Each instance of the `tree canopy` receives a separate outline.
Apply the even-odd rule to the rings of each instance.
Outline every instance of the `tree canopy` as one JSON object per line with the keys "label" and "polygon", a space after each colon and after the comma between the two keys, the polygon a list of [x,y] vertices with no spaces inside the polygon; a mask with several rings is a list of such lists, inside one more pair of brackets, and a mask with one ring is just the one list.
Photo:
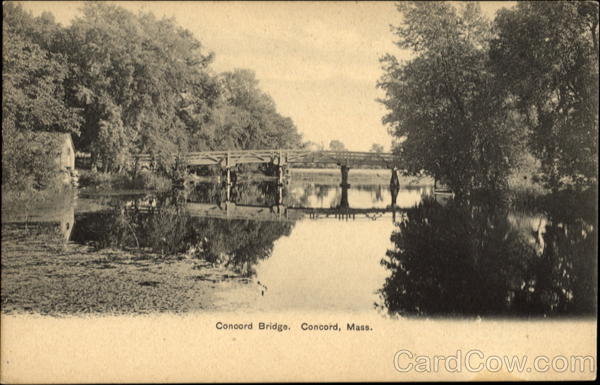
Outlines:
{"label": "tree canopy", "polygon": [[493,190],[506,188],[509,175],[524,152],[529,151],[541,161],[541,171],[548,185],[557,186],[562,178],[577,184],[594,184],[597,170],[598,84],[598,4],[582,2],[519,3],[513,10],[501,10],[492,24],[481,13],[477,3],[453,4],[445,2],[400,2],[397,7],[402,15],[401,24],[393,29],[398,48],[412,50],[413,58],[401,61],[389,54],[381,59],[384,73],[378,85],[386,92],[381,101],[388,111],[383,120],[397,140],[394,150],[402,157],[409,173],[417,174],[424,172],[446,182],[456,193],[467,193],[476,189]]}
{"label": "tree canopy", "polygon": [[[221,88],[221,94],[214,110],[207,131],[213,133],[206,143],[200,143],[200,146],[207,145],[211,148],[218,149],[248,149],[271,148],[294,148],[300,145],[301,139],[292,120],[278,113],[274,102],[271,97],[259,89],[258,82],[253,71],[245,69],[237,69],[230,72],[226,72],[220,75],[218,80]],[[196,140],[202,141],[205,133],[200,133]]]}
{"label": "tree canopy", "polygon": [[491,26],[481,15],[477,4],[469,3],[458,8],[448,3],[415,2],[398,4],[398,8],[403,15],[403,22],[395,31],[399,48],[414,50],[415,58],[401,63],[394,56],[388,55],[382,59],[385,73],[378,85],[386,91],[386,98],[382,101],[389,111],[383,121],[389,124],[394,135],[405,139],[396,150],[403,157],[409,171],[415,173],[425,171],[436,178],[445,180],[454,191],[461,192],[478,188],[497,189],[504,186],[511,165],[513,142],[517,136],[513,125],[509,124],[504,95],[500,93],[489,71],[486,48]]}
{"label": "tree canopy", "polygon": [[377,143],[373,143],[369,151],[371,152],[380,153],[384,152],[384,148],[383,145]]}
{"label": "tree canopy", "polygon": [[333,139],[335,140],[331,140],[329,144],[329,149],[332,151],[345,151],[346,149],[346,148],[343,142],[339,141],[341,140]]}
{"label": "tree canopy", "polygon": [[[133,13],[118,6],[99,2],[84,3],[80,13],[67,28],[57,24],[49,12],[35,18],[18,4],[6,3],[3,8],[3,137],[27,130],[71,132],[78,151],[91,152],[92,162],[106,171],[117,171],[128,165],[127,160],[131,154],[148,153],[154,156],[167,168],[174,163],[175,155],[190,151],[220,149],[294,147],[299,146],[301,139],[292,120],[278,113],[272,99],[260,89],[253,72],[241,69],[219,75],[210,67],[214,54],[205,48],[201,42],[171,19],[158,19],[150,13]],[[3,163],[9,154],[3,151]]]}
{"label": "tree canopy", "polygon": [[595,179],[597,174],[598,120],[598,4],[590,2],[552,2],[548,3],[520,2],[512,9],[502,9],[495,19],[496,36],[491,41],[490,55],[494,73],[514,98],[514,106],[523,115],[530,134],[529,143],[532,152],[540,159],[545,180],[550,187],[559,188],[563,182],[572,183],[579,186],[588,184]]}

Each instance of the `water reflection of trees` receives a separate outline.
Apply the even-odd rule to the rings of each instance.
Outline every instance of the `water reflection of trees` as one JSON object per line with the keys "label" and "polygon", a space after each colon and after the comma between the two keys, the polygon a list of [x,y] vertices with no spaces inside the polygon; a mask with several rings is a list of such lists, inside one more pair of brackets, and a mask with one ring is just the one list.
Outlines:
{"label": "water reflection of trees", "polygon": [[[278,190],[277,184],[273,182],[257,182],[255,183],[242,183],[236,184],[232,187],[231,192],[230,200],[239,204],[247,204],[269,206],[277,204]],[[214,203],[219,203],[227,200],[226,191],[221,185],[212,183],[197,183],[187,196],[187,200],[191,202]]]}
{"label": "water reflection of trees", "polygon": [[197,236],[193,238],[197,241],[196,255],[211,262],[221,263],[234,268],[239,272],[249,275],[254,273],[253,267],[260,261],[271,256],[275,241],[285,235],[289,235],[293,226],[291,222],[262,222],[247,220],[225,220],[206,218],[194,218],[192,225],[193,231]]}
{"label": "water reflection of trees", "polygon": [[253,274],[253,267],[259,260],[267,258],[271,255],[274,242],[282,236],[290,234],[294,223],[242,220],[231,220],[191,217],[186,213],[184,204],[179,204],[177,198],[164,196],[158,198],[152,197],[126,201],[114,201],[112,209],[108,211],[82,214],[77,216],[77,221],[70,239],[76,243],[88,244],[99,249],[108,247],[126,249],[147,250],[164,256],[185,253],[192,256],[231,267],[241,273],[248,275]]}
{"label": "water reflection of trees", "polygon": [[391,235],[396,248],[388,251],[381,263],[391,272],[380,292],[383,307],[390,313],[408,316],[539,316],[594,314],[596,307],[596,249],[597,229],[592,218],[585,218],[561,207],[557,210],[547,209],[543,226],[537,220],[521,221],[509,220],[509,212],[506,207],[481,204],[465,204],[452,200],[443,206],[431,199],[425,199],[422,203],[407,212],[405,220],[398,224],[398,230]]}

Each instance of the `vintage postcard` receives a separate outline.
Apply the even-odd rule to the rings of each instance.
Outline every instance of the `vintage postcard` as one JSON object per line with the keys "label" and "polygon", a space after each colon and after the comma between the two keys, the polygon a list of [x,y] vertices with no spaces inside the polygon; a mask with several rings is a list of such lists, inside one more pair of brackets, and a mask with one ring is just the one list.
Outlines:
{"label": "vintage postcard", "polygon": [[594,380],[597,372],[598,218],[598,3],[589,1],[540,2],[352,1],[4,1],[2,25],[2,171],[0,380],[4,383],[94,383],[571,380]]}

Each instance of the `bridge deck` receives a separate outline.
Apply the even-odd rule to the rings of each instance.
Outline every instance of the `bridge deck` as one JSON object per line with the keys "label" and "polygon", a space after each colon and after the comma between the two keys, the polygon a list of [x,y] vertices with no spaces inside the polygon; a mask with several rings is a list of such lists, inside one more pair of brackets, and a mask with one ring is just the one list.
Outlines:
{"label": "bridge deck", "polygon": [[[319,151],[297,150],[281,150],[245,150],[223,151],[192,152],[185,155],[185,159],[188,165],[192,166],[209,165],[220,165],[223,167],[230,167],[240,164],[249,164],[272,163],[277,165],[296,164],[335,164],[347,166],[359,166],[363,165],[376,166],[387,168],[398,167],[399,160],[396,155],[389,153],[357,152],[351,151]],[[137,162],[148,163],[152,162],[152,157],[147,154],[136,155]]]}

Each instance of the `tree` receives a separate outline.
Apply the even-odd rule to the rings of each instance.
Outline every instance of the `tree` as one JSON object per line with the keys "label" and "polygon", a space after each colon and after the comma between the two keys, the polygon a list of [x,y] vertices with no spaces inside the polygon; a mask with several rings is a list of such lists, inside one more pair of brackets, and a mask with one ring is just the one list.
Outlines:
{"label": "tree", "polygon": [[5,21],[3,25],[3,63],[2,67],[3,83],[3,101],[2,105],[3,113],[3,134],[8,134],[4,130],[21,130],[54,131],[78,133],[81,122],[77,109],[65,104],[65,90],[64,83],[69,71],[64,56],[46,51],[23,33],[27,26],[36,22],[32,17],[23,10],[21,6],[8,3],[3,10]]}
{"label": "tree", "polygon": [[[182,168],[181,155],[191,150],[271,148],[292,148],[300,145],[301,137],[291,119],[278,113],[272,99],[258,87],[258,81],[252,71],[238,70],[218,75],[209,67],[213,57],[190,32],[176,25],[173,19],[157,19],[150,13],[132,13],[118,6],[99,2],[88,2],[82,8],[81,15],[67,28],[61,27],[48,12],[36,18],[24,11],[21,6],[8,3],[3,8],[3,139],[3,158],[17,158],[9,154],[27,141],[27,137],[17,138],[16,132],[27,130],[72,132],[77,151],[90,152],[93,164],[108,172],[119,171],[132,164],[129,156],[140,153],[151,154],[158,170],[168,174]],[[23,170],[16,170],[10,175],[21,175]]]}
{"label": "tree", "polygon": [[290,118],[283,116],[277,112],[275,104],[271,97],[258,88],[258,82],[253,71],[245,69],[237,69],[232,72],[226,72],[220,75],[221,93],[221,98],[212,117],[208,130],[198,136],[195,143],[201,146],[200,140],[204,140],[210,149],[248,149],[271,148],[293,148],[300,145],[301,139],[294,124]]}
{"label": "tree", "polygon": [[384,148],[383,145],[375,143],[373,143],[369,151],[372,152],[376,153],[380,153],[384,152]]}
{"label": "tree", "polygon": [[324,150],[324,146],[321,144],[317,143],[313,141],[307,141],[303,143],[302,144],[302,148],[305,149],[312,151],[320,151]]}
{"label": "tree", "polygon": [[117,6],[100,3],[85,3],[81,17],[75,19],[67,31],[69,44],[60,47],[65,50],[74,69],[71,81],[71,99],[73,104],[83,109],[84,122],[81,138],[75,142],[80,149],[90,151],[94,160],[101,164],[105,170],[117,170],[130,153],[149,153],[167,163],[174,163],[174,154],[187,151],[189,135],[202,129],[218,96],[218,82],[208,74],[208,66],[212,59],[212,54],[204,52],[202,45],[187,31],[175,25],[172,19],[157,20],[152,14],[141,13],[136,15]]}
{"label": "tree", "polygon": [[526,118],[525,122],[529,130],[529,143],[532,153],[539,159],[546,184],[555,190],[565,182],[581,187],[597,183],[598,119],[598,4],[590,2],[552,2],[548,3],[520,2],[514,8],[500,11],[494,21],[498,36],[491,41],[490,55],[493,64],[492,69],[514,98],[515,108]]}
{"label": "tree", "polygon": [[228,140],[234,142],[228,148],[281,148],[296,147],[300,145],[300,137],[294,124],[290,119],[278,113],[273,99],[258,88],[258,81],[253,71],[245,69],[237,69],[232,72],[226,72],[221,75],[221,80],[223,88],[223,93],[226,105],[225,110],[229,119],[225,119],[225,126],[229,133]]}
{"label": "tree", "polygon": [[340,141],[336,139],[332,140],[331,140],[329,144],[329,149],[332,151],[346,151],[346,148],[344,144]]}
{"label": "tree", "polygon": [[435,178],[445,180],[456,194],[466,194],[475,189],[496,190],[506,188],[509,171],[514,160],[515,145],[520,137],[518,126],[511,118],[504,93],[499,92],[494,77],[490,74],[487,49],[491,32],[489,22],[481,15],[477,3],[468,3],[456,8],[453,4],[442,2],[402,2],[397,6],[403,17],[403,22],[394,31],[399,40],[395,44],[402,49],[410,49],[415,53],[414,59],[400,62],[390,54],[382,58],[384,73],[378,85],[387,93],[382,102],[388,111],[382,121],[390,127],[390,132],[400,140],[394,151],[402,157],[409,173],[418,174],[423,171]]}
{"label": "tree", "polygon": [[78,109],[71,107],[65,100],[65,80],[69,73],[69,68],[63,55],[49,52],[34,41],[31,36],[37,20],[23,10],[21,6],[8,3],[3,6],[2,111],[2,187],[18,192],[43,189],[49,187],[56,179],[58,168],[55,162],[56,143],[52,143],[52,137],[39,134],[39,132],[56,131],[78,134],[81,123]]}

